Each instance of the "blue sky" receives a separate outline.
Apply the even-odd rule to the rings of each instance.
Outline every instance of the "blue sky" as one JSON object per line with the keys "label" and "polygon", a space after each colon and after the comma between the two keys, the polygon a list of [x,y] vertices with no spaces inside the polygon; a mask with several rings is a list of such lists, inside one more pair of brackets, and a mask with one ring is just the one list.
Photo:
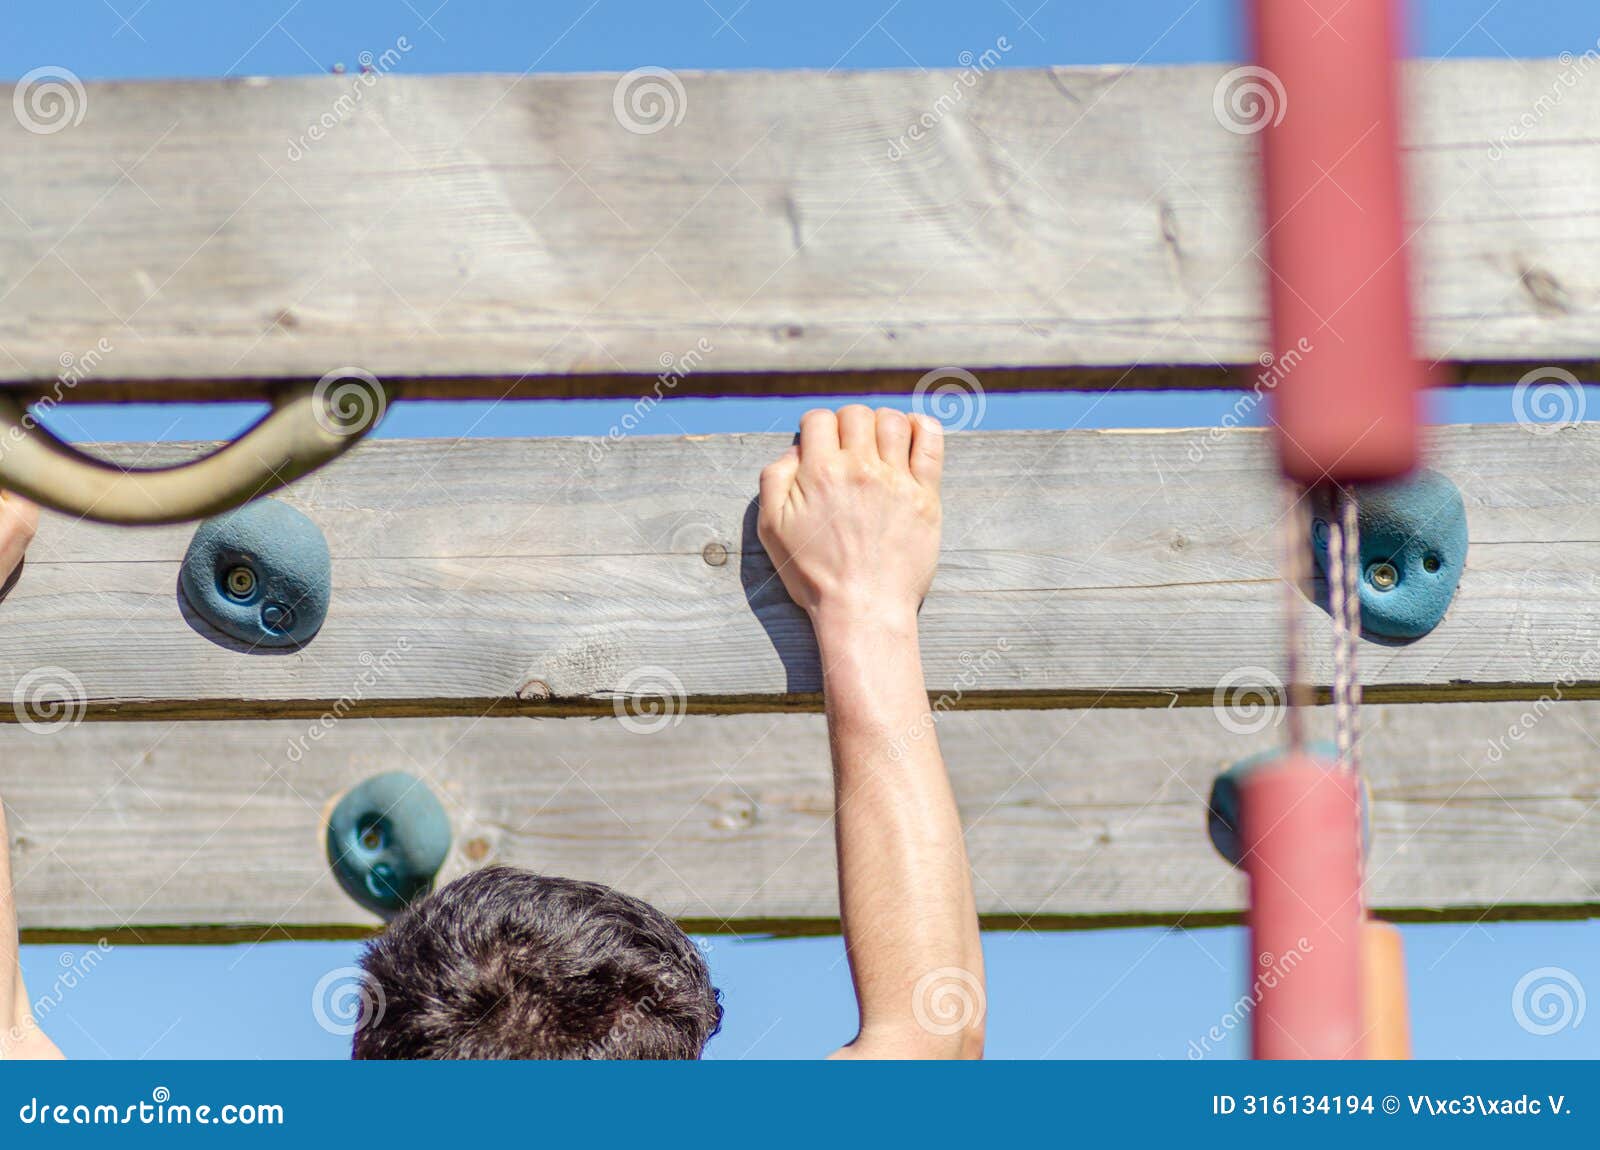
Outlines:
{"label": "blue sky", "polygon": [[[1112,62],[1173,63],[1236,59],[1242,52],[1238,0],[1121,0],[1113,5],[1064,0],[813,0],[800,6],[769,0],[425,0],[300,0],[235,0],[205,5],[195,0],[67,0],[49,5],[14,5],[7,15],[8,35],[0,48],[0,75],[19,75],[46,61],[70,67],[85,79],[303,73],[354,62],[359,50],[381,51],[403,33],[417,46],[406,67],[425,72],[625,70],[645,63],[674,68],[952,68],[961,50],[980,51],[1004,34],[1014,46],[1008,66]],[[1413,4],[1413,47],[1421,55],[1536,56],[1592,47],[1600,29],[1594,6],[1586,0],[1430,0]]]}
{"label": "blue sky", "polygon": [[[624,70],[647,64],[676,68],[939,68],[1007,37],[1006,66],[1115,62],[1170,63],[1237,59],[1242,47],[1235,0],[1123,0],[1115,5],[1048,0],[902,0],[898,3],[587,0],[350,0],[336,5],[286,0],[69,0],[49,5],[13,5],[0,49],[0,76],[17,76],[45,64],[68,67],[85,79],[316,73],[409,37],[405,68],[412,72]],[[1064,934],[989,934],[990,1053],[998,1057],[1186,1057],[1189,1043],[1218,1022],[1244,983],[1244,937],[1236,928],[1184,932],[1146,929]],[[80,1057],[339,1057],[346,1041],[316,1024],[310,998],[320,977],[354,960],[354,943],[277,943],[250,947],[116,948],[53,1007],[50,1028],[68,1054]],[[1512,990],[1533,968],[1561,966],[1600,989],[1600,922],[1406,927],[1417,1054],[1436,1057],[1600,1057],[1600,1021],[1543,1037],[1525,1032],[1512,1013]],[[837,938],[780,941],[715,938],[708,942],[712,970],[727,996],[729,1024],[710,1050],[715,1057],[810,1057],[824,1054],[851,1034],[853,1000]],[[1413,45],[1421,55],[1551,55],[1595,46],[1600,18],[1589,0],[1432,0],[1415,6]],[[983,427],[1190,426],[1212,424],[1234,403],[1230,396],[1203,394],[991,397]],[[632,404],[620,401],[547,404],[396,404],[379,433],[386,436],[602,434]],[[117,409],[62,407],[48,421],[74,439],[213,438],[229,434],[251,419],[247,409],[178,407]],[[659,410],[663,432],[789,429],[807,401],[670,401]],[[1441,421],[1505,422],[1513,418],[1506,389],[1486,389],[1438,397],[1434,414]],[[83,947],[30,946],[23,958],[34,995],[49,994],[59,972],[81,960]]]}

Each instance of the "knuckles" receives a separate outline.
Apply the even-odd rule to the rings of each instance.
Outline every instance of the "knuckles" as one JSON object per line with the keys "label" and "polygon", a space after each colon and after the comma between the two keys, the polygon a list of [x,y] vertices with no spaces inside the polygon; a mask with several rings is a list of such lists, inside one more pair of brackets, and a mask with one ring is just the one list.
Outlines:
{"label": "knuckles", "polygon": [[877,418],[881,424],[902,432],[909,434],[911,429],[911,420],[904,412],[890,408],[879,408],[877,412]]}

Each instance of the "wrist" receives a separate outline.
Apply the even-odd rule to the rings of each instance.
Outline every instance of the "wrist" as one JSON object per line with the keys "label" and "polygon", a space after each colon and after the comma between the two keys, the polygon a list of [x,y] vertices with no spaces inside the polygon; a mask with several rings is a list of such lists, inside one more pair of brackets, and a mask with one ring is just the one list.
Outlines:
{"label": "wrist", "polygon": [[864,643],[874,644],[889,640],[916,639],[918,603],[902,602],[830,600],[814,605],[809,612],[820,648],[827,648]]}

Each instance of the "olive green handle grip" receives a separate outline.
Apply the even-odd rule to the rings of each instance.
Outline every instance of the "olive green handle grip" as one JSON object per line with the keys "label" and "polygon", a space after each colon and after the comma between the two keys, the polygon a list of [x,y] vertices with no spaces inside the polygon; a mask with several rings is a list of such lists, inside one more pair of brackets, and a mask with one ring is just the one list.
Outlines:
{"label": "olive green handle grip", "polygon": [[322,382],[294,386],[279,395],[271,411],[236,440],[199,459],[163,469],[125,469],[91,457],[59,439],[38,424],[18,396],[0,391],[0,489],[10,490],[53,510],[93,521],[125,525],[165,524],[210,517],[281,487],[334,459],[359,441],[381,416],[388,396],[382,384],[363,372],[360,379],[342,378],[345,388],[328,388],[329,375]]}

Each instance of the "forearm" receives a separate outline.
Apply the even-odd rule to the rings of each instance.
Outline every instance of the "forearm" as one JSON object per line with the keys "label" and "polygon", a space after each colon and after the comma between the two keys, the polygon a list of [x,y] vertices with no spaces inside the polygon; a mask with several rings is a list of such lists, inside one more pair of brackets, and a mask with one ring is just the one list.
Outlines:
{"label": "forearm", "polygon": [[824,690],[836,784],[836,827],[843,932],[861,1010],[861,1033],[846,1053],[895,1057],[960,1057],[981,1054],[983,1001],[981,945],[959,814],[938,747],[921,669],[915,613],[821,612],[815,620],[824,673]]}
{"label": "forearm", "polygon": [[21,1025],[27,1012],[25,991],[22,984],[19,951],[19,934],[10,862],[10,839],[3,804],[0,804],[0,1021],[8,1032],[0,1035],[0,1040],[6,1039]]}
{"label": "forearm", "polygon": [[9,837],[3,806],[0,806],[0,1059],[58,1059],[62,1057],[56,1046],[40,1030],[34,1017],[21,972],[18,921],[9,855]]}
{"label": "forearm", "polygon": [[[59,1051],[38,1029],[21,975],[19,925],[10,859],[10,839],[3,802],[0,802],[0,1058],[60,1058]],[[38,509],[30,503],[6,492],[0,492],[0,590],[5,590],[15,574],[37,526]]]}
{"label": "forearm", "polygon": [[[10,839],[3,799],[0,799],[0,1024],[7,1033],[0,1033],[1,1039],[17,1027],[28,1013],[20,970],[18,922],[10,861]],[[37,513],[31,504],[5,492],[0,492],[0,589],[6,588],[21,563],[28,544],[33,536]]]}

